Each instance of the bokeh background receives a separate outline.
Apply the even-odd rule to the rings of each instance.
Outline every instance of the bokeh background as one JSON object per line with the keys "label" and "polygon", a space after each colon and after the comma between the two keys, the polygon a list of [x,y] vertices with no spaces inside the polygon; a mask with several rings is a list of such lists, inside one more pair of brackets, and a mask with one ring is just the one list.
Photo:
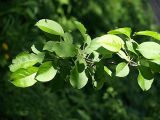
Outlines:
{"label": "bokeh background", "polygon": [[101,90],[97,91],[90,86],[88,86],[81,90],[76,90],[70,87],[59,88],[54,85],[54,80],[47,83],[38,83],[32,87],[23,89],[21,88],[17,88],[9,82],[9,71],[8,66],[11,62],[11,59],[15,57],[15,55],[25,50],[29,50],[31,45],[36,42],[41,42],[45,39],[41,33],[36,29],[34,25],[39,19],[46,18],[58,21],[61,25],[69,28],[72,27],[71,19],[74,18],[83,23],[86,27],[89,34],[93,38],[98,35],[106,33],[109,30],[119,27],[129,27],[133,28],[133,31],[150,30],[160,31],[160,0],[0,0],[0,120],[160,120],[160,81],[155,80],[151,89],[146,92],[142,92],[138,85],[134,74],[129,75],[126,79],[107,80],[106,85]]}

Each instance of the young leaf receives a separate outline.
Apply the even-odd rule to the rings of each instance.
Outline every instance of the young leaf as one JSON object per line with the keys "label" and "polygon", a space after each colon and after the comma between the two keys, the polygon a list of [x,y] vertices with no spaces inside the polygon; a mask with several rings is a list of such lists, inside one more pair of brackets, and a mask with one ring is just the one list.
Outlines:
{"label": "young leaf", "polygon": [[74,21],[74,23],[76,27],[81,33],[83,36],[84,38],[84,35],[86,32],[87,31],[83,24],[77,21]]}
{"label": "young leaf", "polygon": [[77,21],[74,21],[74,23],[76,27],[80,32],[82,35],[84,39],[86,44],[89,45],[91,43],[91,39],[89,35],[87,34],[86,33],[87,30],[86,30],[85,26],[81,23]]}
{"label": "young leaf", "polygon": [[92,52],[97,50],[97,49],[101,47],[101,46],[98,42],[98,37],[94,39],[93,39],[90,44],[90,45],[86,47],[85,52],[88,54],[92,53]]}
{"label": "young leaf", "polygon": [[120,28],[113,30],[112,30],[107,33],[112,34],[123,34],[130,38],[131,32],[132,32],[131,28],[125,27],[124,28]]}
{"label": "young leaf", "polygon": [[43,82],[46,82],[52,80],[55,76],[57,72],[56,68],[55,70],[53,66],[52,67],[52,62],[50,61],[43,63],[39,68],[36,76],[36,80]]}
{"label": "young leaf", "polygon": [[65,42],[60,42],[48,41],[45,45],[43,49],[44,50],[51,51],[49,52],[54,52],[60,57],[73,57],[77,54],[77,50],[75,46],[72,44]]}
{"label": "young leaf", "polygon": [[35,45],[33,44],[31,47],[32,52],[36,54],[39,54],[40,52],[40,51],[36,49]]}
{"label": "young leaf", "polygon": [[85,43],[88,45],[90,45],[91,41],[91,37],[87,34],[84,34]]}
{"label": "young leaf", "polygon": [[123,62],[122,62],[118,64],[116,68],[116,76],[120,77],[124,77],[128,75],[129,73],[129,68],[127,63]]}
{"label": "young leaf", "polygon": [[105,66],[104,67],[104,71],[110,76],[112,76],[112,71],[108,68]]}
{"label": "young leaf", "polygon": [[71,71],[70,78],[70,82],[73,87],[79,89],[83,88],[87,83],[88,81],[88,79],[86,75],[85,70],[79,73],[77,66],[75,66]]}
{"label": "young leaf", "polygon": [[51,34],[58,35],[63,35],[64,33],[63,29],[60,24],[59,24],[56,22],[52,20],[46,19],[42,19],[38,21],[35,25],[43,31]]}
{"label": "young leaf", "polygon": [[160,34],[156,32],[152,31],[138,31],[140,32],[136,32],[135,35],[143,35],[153,37],[155,39],[160,40]]}
{"label": "young leaf", "polygon": [[14,72],[19,69],[22,68],[27,68],[32,66],[39,62],[40,63],[43,61],[44,57],[44,53],[39,53],[41,54],[36,55],[32,53],[31,54],[26,52],[19,54],[16,58],[12,60],[12,64],[10,66],[9,65],[10,71]]}
{"label": "young leaf", "polygon": [[36,82],[35,78],[38,68],[34,67],[29,67],[31,68],[24,69],[22,68],[13,73],[12,72],[11,79],[12,79],[11,84],[12,82],[15,86],[20,87],[28,87],[34,85],[37,81]]}
{"label": "young leaf", "polygon": [[144,42],[139,45],[137,50],[146,58],[149,59],[155,59],[159,57],[160,57],[160,45],[158,43],[152,42]]}
{"label": "young leaf", "polygon": [[117,54],[123,59],[124,59],[129,62],[130,61],[129,56],[127,56],[121,49]]}
{"label": "young leaf", "polygon": [[146,91],[150,89],[154,79],[153,76],[152,72],[151,72],[150,68],[149,68],[142,66],[141,66],[139,70],[138,81],[139,86],[140,86],[143,91]]}
{"label": "young leaf", "polygon": [[97,43],[98,44],[99,44],[106,49],[112,52],[118,52],[124,45],[124,41],[119,37],[115,35],[113,35],[107,34],[109,35],[104,35],[100,37],[99,37],[96,39],[95,39]]}
{"label": "young leaf", "polygon": [[135,43],[131,42],[133,41],[126,41],[126,46],[128,50],[136,54],[137,55],[138,55],[135,50],[137,46],[137,44],[135,48]]}

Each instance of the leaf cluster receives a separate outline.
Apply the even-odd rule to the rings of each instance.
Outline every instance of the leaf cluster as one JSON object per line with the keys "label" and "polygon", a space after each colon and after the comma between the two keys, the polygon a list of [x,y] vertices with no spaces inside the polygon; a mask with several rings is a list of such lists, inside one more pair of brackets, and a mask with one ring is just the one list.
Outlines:
{"label": "leaf cluster", "polygon": [[[41,50],[38,50],[34,44],[31,48],[32,52],[31,53],[27,52],[20,53],[14,60],[13,58],[12,64],[9,66],[12,73],[11,76],[11,81],[15,86],[20,87],[28,87],[34,85],[37,81],[42,82],[46,82],[51,80],[55,78],[57,74],[62,75],[63,82],[67,82],[71,84],[74,88],[80,89],[84,87],[87,83],[91,83],[95,89],[100,89],[107,80],[116,77],[125,77],[129,74],[131,69],[139,72],[137,79],[139,85],[144,91],[150,89],[154,79],[155,74],[160,73],[160,47],[159,42],[160,34],[156,32],[150,31],[145,31],[135,32],[133,36],[143,35],[151,37],[155,39],[155,41],[150,41],[138,43],[132,38],[132,32],[131,28],[120,28],[110,31],[106,34],[97,37],[92,39],[87,33],[87,31],[83,24],[77,21],[72,21],[74,26],[79,32],[81,39],[79,39],[74,35],[75,29],[65,32],[59,23],[52,20],[46,19],[40,19],[35,25],[42,31],[53,36],[54,36],[51,40],[46,42]],[[117,56],[120,60],[115,59]],[[67,71],[65,75],[64,71]]]}

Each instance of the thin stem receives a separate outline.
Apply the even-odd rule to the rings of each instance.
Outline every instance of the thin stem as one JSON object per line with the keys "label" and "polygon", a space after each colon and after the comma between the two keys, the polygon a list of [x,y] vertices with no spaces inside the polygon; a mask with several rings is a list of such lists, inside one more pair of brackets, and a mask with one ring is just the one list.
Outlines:
{"label": "thin stem", "polygon": [[129,62],[129,63],[131,66],[135,66],[135,67],[139,65],[135,62],[131,60],[133,60],[133,57]]}

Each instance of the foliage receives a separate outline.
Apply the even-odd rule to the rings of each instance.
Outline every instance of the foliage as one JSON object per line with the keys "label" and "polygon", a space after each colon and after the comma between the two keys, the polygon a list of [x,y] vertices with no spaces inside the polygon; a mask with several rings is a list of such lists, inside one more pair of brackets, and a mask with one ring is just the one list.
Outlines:
{"label": "foliage", "polygon": [[[153,66],[149,63],[155,63],[158,67],[160,63],[154,62],[156,60],[160,58],[160,45],[156,42],[144,42],[139,44],[131,38],[131,29],[127,28],[121,28],[108,32],[108,34],[97,37],[91,40],[90,36],[86,33],[86,30],[82,23],[73,21],[73,25],[75,22],[75,26],[80,32],[82,37],[78,42],[73,36],[73,31],[67,30],[71,32],[64,33],[64,32],[60,24],[59,24],[54,21],[46,19],[42,19],[36,23],[36,26],[45,32],[49,33],[53,35],[58,35],[60,39],[51,41],[47,41],[44,46],[42,52],[38,52],[36,56],[34,53],[18,55],[12,62],[9,69],[13,72],[11,76],[12,83],[18,87],[27,87],[33,85],[35,82],[35,80],[44,82],[51,80],[55,77],[56,73],[61,75],[62,74],[60,70],[64,71],[68,70],[71,72],[62,77],[65,82],[70,81],[70,84],[75,88],[80,89],[84,87],[87,83],[90,78],[92,85],[96,88],[101,88],[107,79],[106,77],[107,75],[112,77],[113,76],[103,69],[108,67],[105,64],[112,67],[111,65],[112,63],[103,62],[109,59],[112,59],[113,63],[117,64],[117,61],[111,57],[117,55],[125,61],[120,63],[116,67],[116,77],[126,77],[129,73],[129,68],[134,68],[139,71],[138,80],[139,85],[144,91],[150,89],[154,79],[154,75],[156,72],[160,73],[159,69],[153,70]],[[70,65],[70,69],[64,68],[59,63],[61,61],[68,61],[64,64]],[[151,31],[147,34],[141,34],[145,32],[138,32],[134,35],[143,35],[152,36]],[[113,34],[124,34],[127,38],[122,39],[118,36]],[[154,36],[155,40],[159,39],[160,34],[156,33]],[[126,41],[129,43],[131,48],[128,48],[125,43]],[[48,56],[40,55],[41,53],[48,54]],[[39,65],[33,66],[38,62],[43,65]],[[146,62],[146,64],[141,63],[142,60]],[[63,34],[69,35],[67,36]],[[49,59],[50,61],[46,60]]]}
{"label": "foliage", "polygon": [[[36,120],[34,119],[43,120],[48,119],[61,120],[72,119],[83,120],[87,119],[98,120],[112,119],[113,120],[154,120],[159,120],[159,111],[160,107],[159,98],[159,76],[157,76],[157,80],[154,80],[152,89],[146,92],[143,92],[139,89],[136,81],[138,72],[130,68],[130,72],[134,71],[133,73],[124,78],[120,78],[108,79],[100,91],[93,90],[91,84],[79,91],[68,86],[64,87],[58,91],[54,89],[59,87],[64,85],[54,83],[58,80],[64,79],[58,73],[52,81],[42,84],[38,82],[32,87],[23,89],[14,87],[8,80],[8,66],[15,55],[22,51],[28,51],[33,42],[38,50],[42,50],[45,40],[51,40],[49,36],[38,31],[33,25],[40,19],[45,18],[54,19],[60,23],[65,31],[73,27],[72,20],[70,19],[74,18],[82,22],[86,26],[88,34],[93,38],[107,33],[105,32],[118,27],[130,26],[134,31],[141,30],[153,30],[158,31],[159,26],[155,25],[155,21],[153,19],[154,15],[150,5],[150,1],[146,0],[86,0],[19,0],[0,0],[0,15],[1,19],[0,30],[0,72],[1,79],[0,82],[0,119],[9,120]],[[140,43],[149,39],[142,36],[137,36],[136,40]],[[111,71],[106,68],[112,69],[108,66],[104,68],[111,76]],[[60,70],[64,77],[65,73],[70,74],[68,70],[64,71]],[[126,41],[126,45],[130,48],[131,43]],[[118,58],[116,63],[124,62]],[[79,39],[79,34],[77,34],[73,37]],[[37,52],[32,45],[32,49],[37,55]],[[156,69],[157,65],[151,63]],[[68,61],[63,61],[59,64],[65,63]],[[99,73],[97,69],[96,75],[97,73],[96,79]],[[66,64],[65,69],[70,67]],[[153,60],[158,63],[159,60]],[[111,63],[111,60],[105,61]],[[102,70],[100,66],[98,70]],[[104,93],[106,97],[102,97]],[[117,56],[113,57],[117,59]]]}

